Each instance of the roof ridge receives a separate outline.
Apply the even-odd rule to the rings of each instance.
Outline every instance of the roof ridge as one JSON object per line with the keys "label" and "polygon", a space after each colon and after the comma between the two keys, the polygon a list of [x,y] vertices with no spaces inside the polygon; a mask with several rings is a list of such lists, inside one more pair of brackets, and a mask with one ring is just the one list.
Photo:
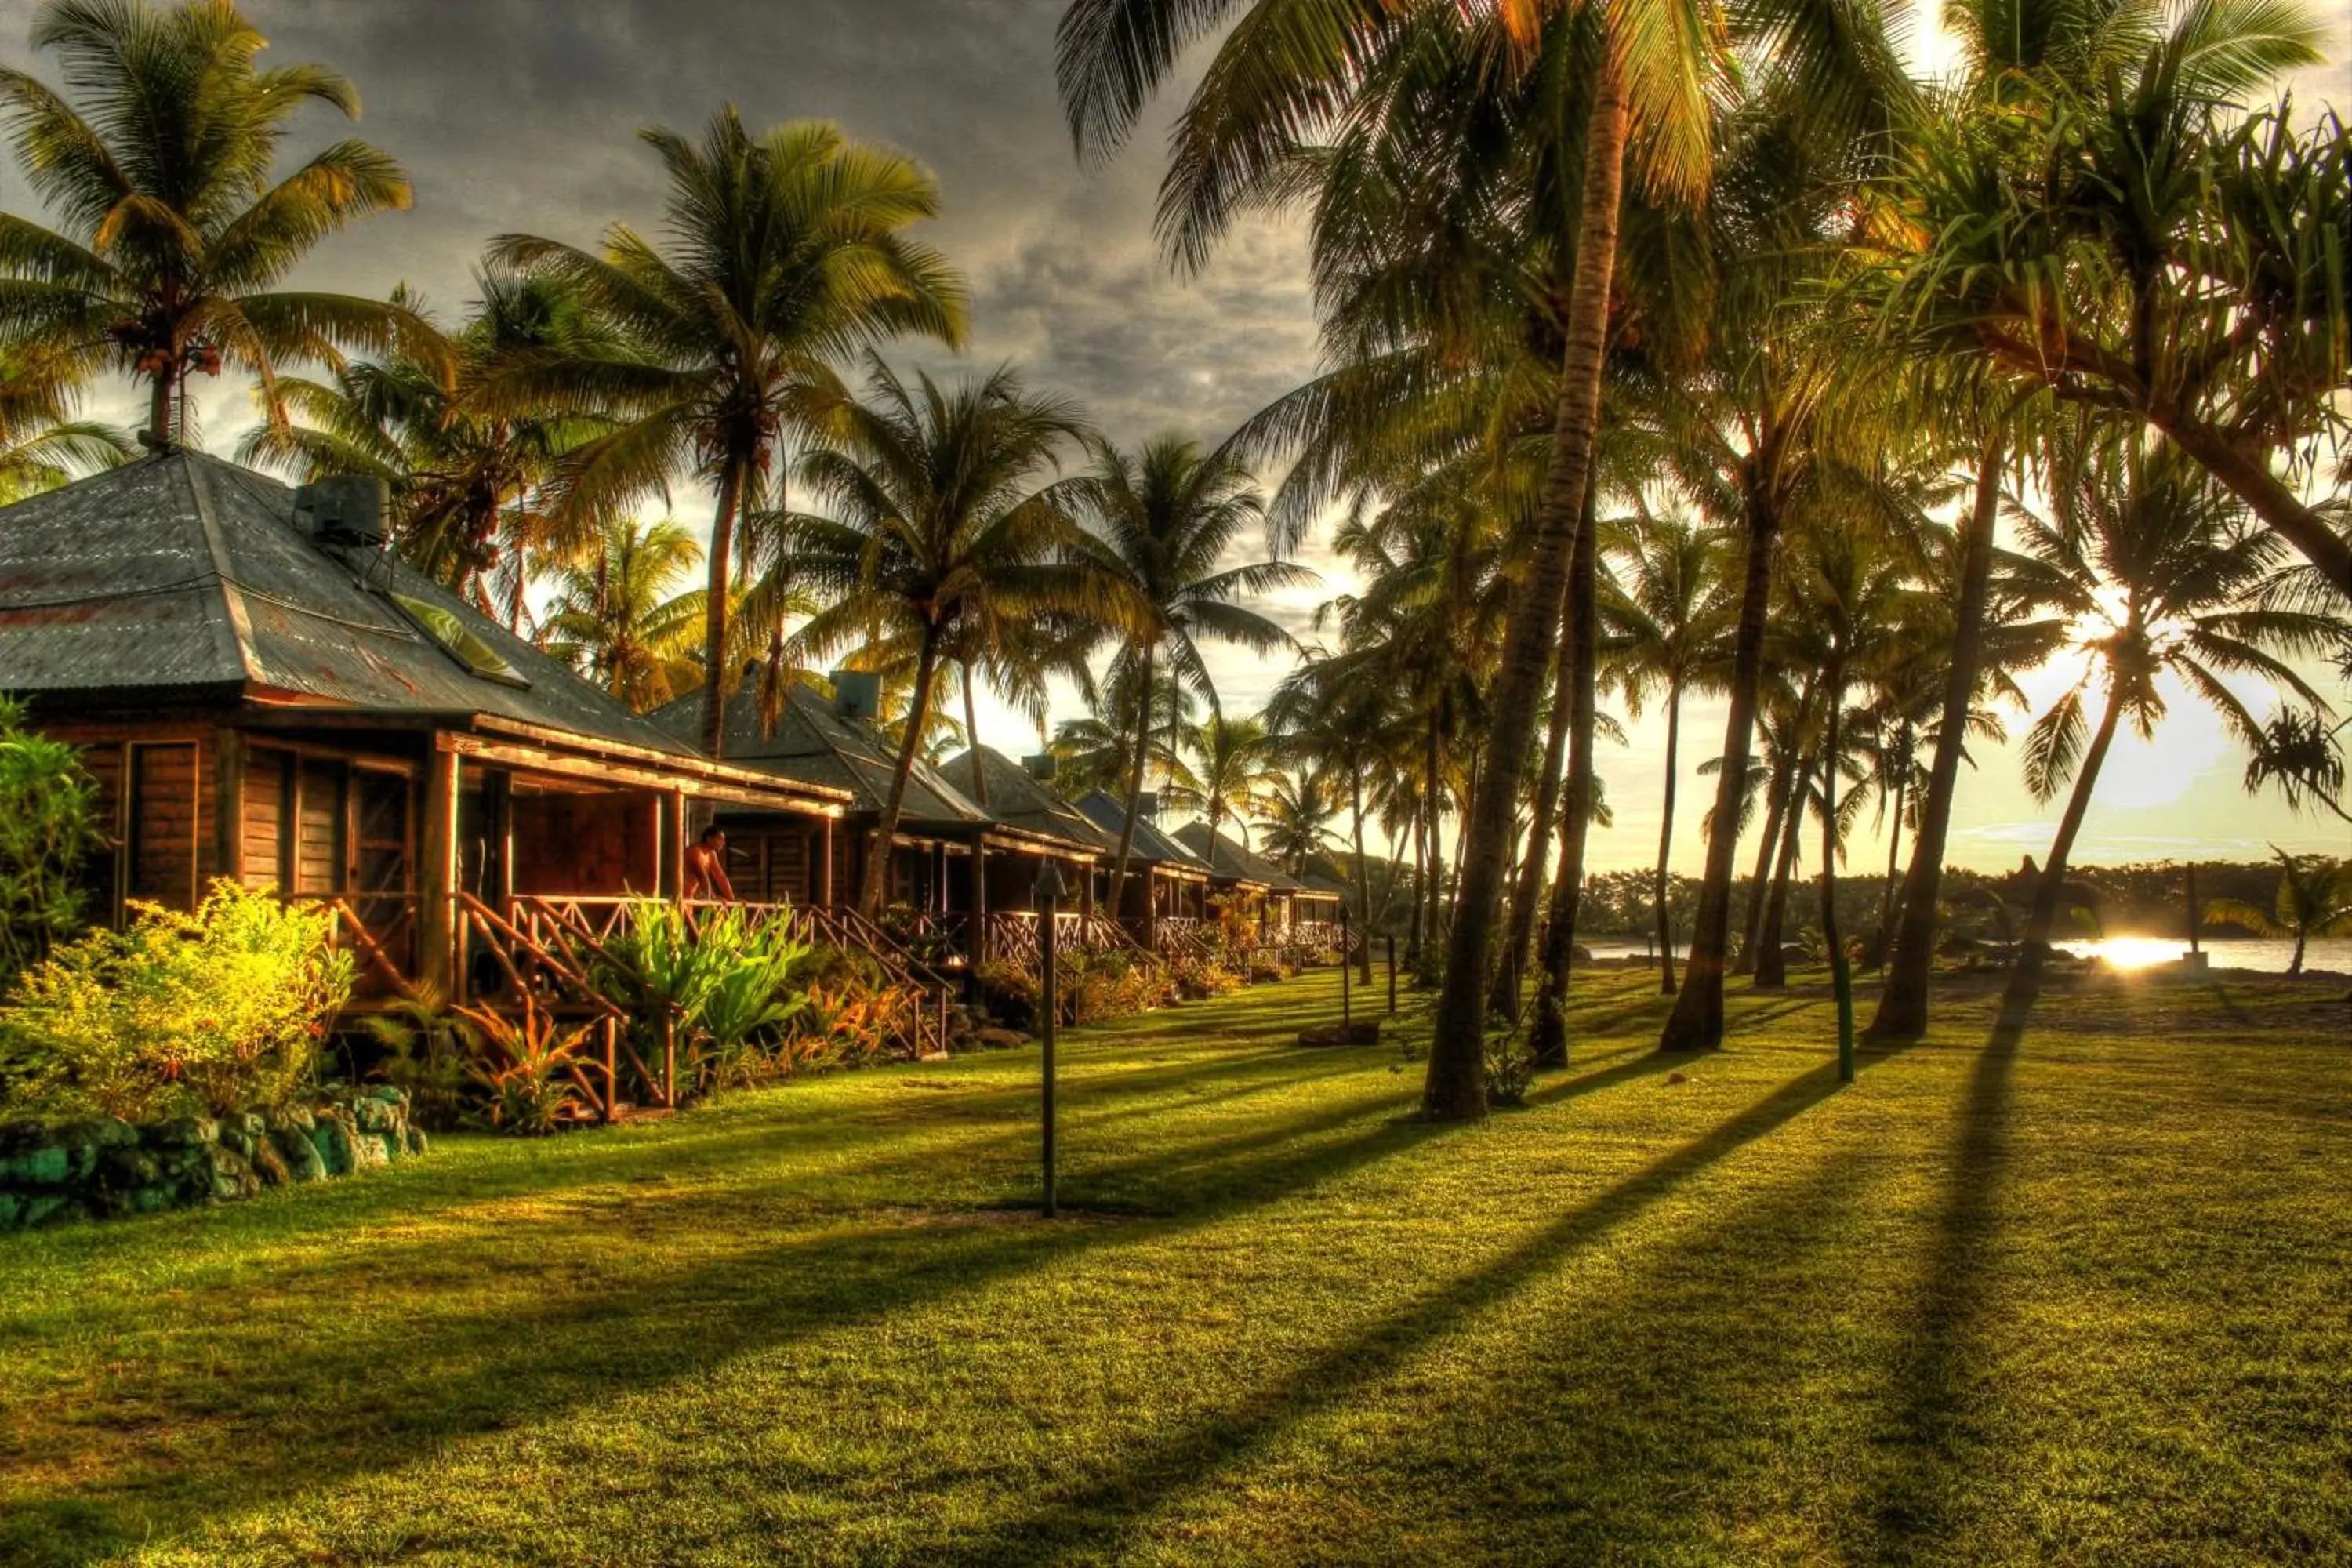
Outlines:
{"label": "roof ridge", "polygon": [[230,559],[227,547],[205,482],[200,479],[198,465],[185,460],[191,455],[181,447],[159,455],[159,460],[180,459],[180,476],[187,487],[226,611],[225,629],[228,642],[228,651],[247,682],[260,679],[258,659],[254,650],[251,617]]}

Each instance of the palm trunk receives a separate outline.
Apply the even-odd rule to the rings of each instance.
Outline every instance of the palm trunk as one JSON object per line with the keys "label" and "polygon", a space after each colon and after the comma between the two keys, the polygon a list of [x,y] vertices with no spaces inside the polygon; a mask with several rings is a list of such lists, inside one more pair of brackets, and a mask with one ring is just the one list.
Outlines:
{"label": "palm trunk", "polygon": [[2008,1027],[2021,1026],[2038,995],[2059,899],[2063,891],[2073,847],[2084,819],[2100,770],[2116,728],[2122,707],[2120,684],[2113,684],[2097,730],[2083,760],[2070,798],[2034,893],[2020,952],[2003,999],[2000,1021]]}
{"label": "palm trunk", "polygon": [[1576,545],[1570,582],[1568,633],[1574,647],[1570,682],[1571,716],[1560,856],[1538,955],[1539,980],[1529,1049],[1538,1066],[1566,1066],[1568,1056],[1564,1013],[1572,966],[1594,781],[1593,752],[1598,668],[1597,602],[1597,530],[1591,526],[1593,504],[1588,493],[1584,526]]}
{"label": "palm trunk", "polygon": [[868,850],[860,902],[861,912],[870,921],[879,916],[887,885],[887,870],[905,793],[929,715],[936,668],[937,628],[926,626],[919,647],[916,676],[905,728],[887,796]]}
{"label": "palm trunk", "polygon": [[[1752,974],[1758,960],[1758,945],[1769,879],[1778,862],[1774,857],[1784,832],[1784,816],[1792,797],[1796,771],[1802,759],[1801,745],[1792,744],[1776,756],[1768,790],[1767,821],[1759,844],[1743,918],[1740,945],[1729,972],[1736,975]],[[1790,732],[1792,739],[1801,736],[1809,724],[1817,674],[1809,674],[1800,696]]]}
{"label": "palm trunk", "polygon": [[1443,850],[1443,793],[1440,781],[1441,759],[1436,719],[1433,716],[1424,736],[1424,810],[1427,825],[1426,841],[1431,877],[1427,890],[1427,939],[1433,945],[1444,943],[1444,865]]}
{"label": "palm trunk", "polygon": [[[1453,923],[1459,919],[1461,910],[1461,868],[1466,859],[1471,821],[1471,809],[1480,780],[1483,751],[1475,745],[1470,751],[1467,784],[1470,799],[1456,798],[1457,822],[1455,857],[1456,875],[1451,895],[1444,908],[1445,929],[1450,931]],[[1507,880],[1508,840],[1507,837],[1505,847],[1505,879]]]}
{"label": "palm trunk", "polygon": [[1854,1015],[1851,971],[1843,947],[1836,913],[1837,793],[1837,758],[1839,754],[1843,673],[1833,663],[1828,680],[1822,796],[1823,868],[1822,874],[1822,928],[1827,947],[1836,1013],[1840,1080],[1851,1083],[1854,1074]]}
{"label": "palm trunk", "polygon": [[2352,546],[2314,509],[2305,504],[2271,469],[2267,463],[2241,450],[2225,434],[2202,422],[2150,410],[2147,420],[2272,528],[2302,552],[2337,593],[2352,600]]}
{"label": "palm trunk", "polygon": [[1997,436],[1987,442],[1962,550],[1961,581],[1937,742],[1901,897],[1900,916],[1887,976],[1869,1033],[1874,1038],[1904,1039],[1918,1037],[1927,1028],[1929,980],[1934,958],[1940,875],[1980,660],[2004,457],[2003,441]]}
{"label": "palm trunk", "polygon": [[1423,812],[1416,807],[1411,814],[1411,829],[1413,846],[1416,881],[1412,903],[1408,947],[1410,961],[1417,966],[1422,957],[1424,937],[1423,921],[1428,899],[1427,891],[1430,879],[1427,863],[1425,821]]}
{"label": "palm trunk", "polygon": [[1764,889],[1764,910],[1758,932],[1758,948],[1751,984],[1753,989],[1772,990],[1786,987],[1786,911],[1791,880],[1801,847],[1803,813],[1807,804],[1816,756],[1800,757],[1769,889]]}
{"label": "palm trunk", "polygon": [[1361,934],[1362,949],[1359,959],[1360,978],[1367,986],[1370,984],[1372,972],[1370,941],[1372,924],[1369,869],[1365,853],[1363,829],[1362,778],[1360,769],[1351,769],[1349,781],[1353,848],[1355,857],[1358,889],[1359,928]]}
{"label": "palm trunk", "polygon": [[1597,435],[1617,243],[1628,115],[1627,96],[1613,39],[1603,39],[1586,141],[1574,279],[1570,289],[1552,450],[1540,491],[1524,586],[1507,622],[1504,650],[1490,707],[1489,749],[1513,764],[1490,769],[1472,805],[1470,835],[1458,899],[1461,914],[1452,930],[1423,1094],[1423,1112],[1435,1121],[1476,1120],[1486,1115],[1484,1016],[1489,955],[1503,886],[1503,859],[1511,837],[1518,784],[1568,580]]}
{"label": "palm trunk", "polygon": [[2298,925],[2295,931],[2294,943],[2290,964],[2286,973],[2291,977],[2299,976],[2303,971],[2305,956],[2307,931],[2305,927]]}
{"label": "palm trunk", "polygon": [[1682,991],[1661,1036],[1661,1050],[1714,1049],[1721,1045],[1724,1028],[1723,983],[1728,931],[1728,899],[1763,664],[1763,647],[1780,520],[1759,495],[1748,500],[1748,556],[1741,609],[1735,642],[1728,716],[1713,824]]}
{"label": "palm trunk", "polygon": [[961,661],[961,678],[967,750],[970,762],[973,801],[984,809],[988,805],[987,792],[980,752],[976,721],[976,707],[972,669],[969,660]]}
{"label": "palm trunk", "polygon": [[714,759],[723,757],[728,679],[727,666],[728,598],[734,533],[747,459],[730,453],[722,469],[709,553],[708,593],[705,637],[706,690],[704,730],[705,751]]}
{"label": "palm trunk", "polygon": [[168,442],[173,437],[173,373],[169,367],[155,373],[151,395],[148,426],[149,435],[157,442]]}
{"label": "palm trunk", "polygon": [[[1544,761],[1515,891],[1511,897],[1508,930],[1488,1002],[1489,1014],[1515,1023],[1519,1016],[1523,979],[1531,955],[1538,906],[1543,898],[1543,874],[1558,811],[1570,718],[1575,639],[1567,617],[1573,613],[1565,605],[1553,673],[1553,701],[1548,727]],[[1592,526],[1591,486],[1579,522],[1580,535]]]}
{"label": "palm trunk", "polygon": [[1109,890],[1110,916],[1115,921],[1121,919],[1123,889],[1129,868],[1136,816],[1139,806],[1151,721],[1150,712],[1150,690],[1156,655],[1156,640],[1144,644],[1135,751],[1131,763],[1122,825],[1115,858]]}
{"label": "palm trunk", "polygon": [[1669,682],[1666,714],[1667,725],[1664,757],[1665,776],[1658,854],[1654,880],[1654,906],[1661,963],[1661,994],[1674,995],[1676,990],[1672,946],[1672,924],[1668,902],[1669,871],[1676,795],[1676,778],[1681,686],[1678,680]]}
{"label": "palm trunk", "polygon": [[1882,967],[1893,926],[1898,882],[1900,838],[1903,826],[1903,811],[1907,794],[1911,745],[1907,723],[1905,731],[1906,738],[1900,747],[1895,793],[1889,817],[1889,840],[1886,869],[1883,885],[1881,919],[1876,941]]}

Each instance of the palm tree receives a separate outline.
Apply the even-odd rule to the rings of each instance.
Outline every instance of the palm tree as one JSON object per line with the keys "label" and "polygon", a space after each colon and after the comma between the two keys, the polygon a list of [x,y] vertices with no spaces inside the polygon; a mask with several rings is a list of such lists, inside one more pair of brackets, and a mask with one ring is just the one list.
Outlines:
{"label": "palm tree", "polygon": [[1299,876],[1329,847],[1333,836],[1330,823],[1337,813],[1328,775],[1318,767],[1276,771],[1270,775],[1265,799],[1265,826],[1263,842],[1266,854],[1290,874]]}
{"label": "palm tree", "polygon": [[[2003,1004],[2004,1020],[2020,1025],[2036,997],[2074,846],[2116,729],[2126,716],[2144,738],[2167,710],[2158,677],[2168,675],[2214,709],[2243,741],[2258,745],[2262,728],[2221,679],[2222,674],[2258,675],[2319,707],[2322,700],[2285,658],[2338,647],[2347,632],[2345,618],[2321,611],[2263,607],[2255,600],[2284,551],[2279,535],[2250,527],[2240,506],[2174,447],[2131,438],[2074,454],[2054,473],[2050,520],[2016,509],[2012,516],[2024,548],[2040,565],[2043,595],[2073,618],[2076,647],[2088,657],[2085,673],[2032,725],[2024,752],[2026,783],[2038,800],[2052,800],[2072,779],[2073,788],[2032,896],[2021,948]],[[2095,724],[2085,701],[2097,683],[2106,695]]]}
{"label": "palm tree", "polygon": [[603,528],[591,563],[565,566],[557,575],[542,633],[550,652],[584,668],[592,679],[637,711],[647,711],[690,689],[704,679],[694,642],[703,611],[700,591],[677,591],[700,563],[701,547],[686,527],[668,520],[646,525],[615,518]]}
{"label": "palm tree", "polygon": [[[1294,646],[1280,626],[1236,600],[1314,583],[1314,574],[1292,563],[1268,560],[1221,567],[1227,551],[1245,531],[1264,526],[1265,500],[1246,468],[1234,458],[1202,453],[1193,442],[1173,436],[1155,438],[1132,454],[1098,440],[1092,472],[1069,485],[1068,493],[1087,526],[1075,543],[1071,558],[1106,586],[1103,619],[1124,641],[1118,661],[1134,668],[1139,693],[1155,693],[1159,661],[1164,655],[1174,679],[1218,710],[1217,700],[1200,648],[1206,639],[1225,641],[1263,655]],[[1134,714],[1124,817],[1110,882],[1110,908],[1119,909],[1155,716],[1145,700]],[[1181,723],[1171,707],[1167,722],[1171,752]]]}
{"label": "palm tree", "polygon": [[28,185],[60,222],[54,231],[17,214],[0,215],[0,333],[89,367],[107,363],[150,384],[148,435],[165,441],[184,427],[186,378],[232,366],[256,377],[269,417],[284,419],[274,392],[280,365],[291,361],[337,362],[341,349],[406,353],[446,374],[446,353],[429,324],[400,305],[330,293],[283,290],[279,285],[313,247],[362,216],[411,205],[412,187],[398,163],[359,139],[336,140],[281,179],[275,160],[293,115],[313,102],[357,118],[359,97],[346,78],[318,63],[256,69],[266,39],[226,0],[159,8],[137,0],[48,0],[32,27],[32,47],[58,55],[70,97],[21,70],[0,70],[0,106]]}
{"label": "palm tree", "polygon": [[69,358],[35,352],[21,344],[0,344],[0,506],[64,485],[80,475],[115,466],[135,455],[137,448],[128,434],[110,425],[76,417],[80,383]]}
{"label": "palm tree", "polygon": [[1604,591],[1600,608],[1609,656],[1630,717],[1639,719],[1645,697],[1662,692],[1665,721],[1664,802],[1654,886],[1663,994],[1675,992],[1667,888],[1673,841],[1681,708],[1685,695],[1711,682],[1723,659],[1725,640],[1736,611],[1728,571],[1737,552],[1725,531],[1675,515],[1654,515],[1646,510],[1615,530],[1604,551],[1612,563],[1613,593]]}
{"label": "palm tree", "polygon": [[[1150,736],[1146,762],[1147,776],[1159,776],[1172,799],[1191,798],[1200,784],[1176,741],[1192,725],[1200,710],[1197,698],[1173,675],[1161,671],[1149,698],[1141,690],[1138,666],[1115,659],[1106,680],[1097,683],[1088,671],[1080,685],[1090,711],[1058,722],[1047,748],[1055,763],[1055,784],[1073,799],[1097,789],[1118,796],[1128,788],[1136,735],[1141,728]],[[1144,715],[1176,714],[1176,727],[1172,730]]]}
{"label": "palm tree", "polygon": [[866,397],[833,416],[829,443],[803,456],[798,473],[835,517],[794,516],[788,524],[790,574],[832,599],[800,632],[801,644],[820,654],[862,640],[872,653],[912,653],[907,721],[889,789],[867,855],[860,906],[870,916],[878,912],[907,784],[934,709],[936,676],[944,648],[972,658],[1006,639],[1007,630],[1046,615],[1102,608],[1112,597],[1074,557],[1076,532],[1051,484],[1062,450],[1084,438],[1074,405],[1029,394],[1007,368],[946,388],[922,374],[911,388],[876,356],[868,356]]}
{"label": "palm tree", "polygon": [[2352,864],[2316,855],[2292,856],[2273,844],[2272,852],[2281,866],[2281,879],[2271,910],[2236,900],[2213,900],[2205,905],[2205,924],[2236,926],[2261,937],[2293,940],[2294,945],[2287,974],[2302,973],[2308,937],[2352,933]]}
{"label": "palm tree", "polygon": [[[278,395],[294,421],[266,422],[247,434],[236,452],[239,462],[277,468],[303,481],[334,474],[369,474],[383,479],[394,503],[399,547],[412,563],[521,629],[531,564],[543,552],[591,561],[605,547],[602,519],[572,520],[560,530],[545,494],[566,455],[612,425],[603,416],[552,414],[509,416],[484,413],[471,401],[484,376],[509,355],[587,342],[600,329],[556,280],[494,268],[477,274],[481,297],[452,342],[457,362],[457,382],[446,385],[430,364],[404,354],[352,362],[323,380],[281,377]],[[423,313],[419,301],[404,288],[393,294],[396,305]]]}
{"label": "palm tree", "polygon": [[662,492],[680,471],[711,483],[717,496],[708,562],[704,658],[717,676],[707,685],[705,745],[714,756],[722,751],[731,579],[742,515],[785,510],[769,485],[781,444],[791,435],[813,435],[846,399],[833,367],[858,348],[910,331],[957,345],[964,333],[964,284],[936,252],[903,231],[939,212],[939,193],[931,177],[905,157],[848,140],[830,123],[790,122],[753,138],[731,104],[715,114],[698,143],[660,127],[640,133],[661,159],[669,184],[662,247],[619,223],[608,229],[601,253],[521,234],[493,241],[492,262],[551,278],[574,291],[619,341],[517,350],[486,380],[477,398],[484,412],[512,416],[612,414],[619,426],[581,446],[565,463],[558,508],[573,518],[592,518]]}
{"label": "palm tree", "polygon": [[1255,812],[1258,791],[1271,779],[1274,742],[1263,715],[1230,717],[1214,711],[1202,723],[1190,729],[1188,739],[1192,752],[1200,760],[1197,780],[1213,844],[1215,840],[1221,820],[1229,816],[1235,821],[1243,847],[1248,846],[1247,818]]}

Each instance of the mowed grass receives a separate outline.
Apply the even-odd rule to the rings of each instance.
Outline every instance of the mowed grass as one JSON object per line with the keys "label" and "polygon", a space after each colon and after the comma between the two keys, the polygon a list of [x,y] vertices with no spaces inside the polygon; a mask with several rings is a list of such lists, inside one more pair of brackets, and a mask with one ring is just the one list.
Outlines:
{"label": "mowed grass", "polygon": [[1654,981],[1620,973],[1580,978],[1574,1065],[1483,1127],[1441,1131],[1411,1120],[1421,1070],[1391,1047],[1305,1052],[1290,1033],[1337,1013],[1329,973],[1078,1034],[1063,1058],[1064,1220],[1034,1218],[1035,1052],[832,1077],[733,1098],[674,1121],[528,1143],[451,1137],[425,1163],[234,1207],[0,1240],[0,1561],[212,1563],[2279,1563],[2352,1560],[2352,1031],[2340,982],[2102,983],[2054,992],[2021,1043],[1990,1044],[1985,998],[1954,997],[1935,1037],[1835,1082],[1824,996],[1736,994],[1730,1048],[1701,1058],[1655,1056]]}

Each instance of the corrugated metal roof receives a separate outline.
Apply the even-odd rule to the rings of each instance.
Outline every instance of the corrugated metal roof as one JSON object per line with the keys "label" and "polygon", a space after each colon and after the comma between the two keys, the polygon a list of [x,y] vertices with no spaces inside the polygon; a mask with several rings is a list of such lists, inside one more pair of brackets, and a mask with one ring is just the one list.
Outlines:
{"label": "corrugated metal roof", "polygon": [[[383,550],[331,551],[315,543],[294,517],[292,489],[273,479],[201,454],[174,449],[0,510],[0,690],[53,696],[209,691],[330,710],[403,716],[487,715],[677,755],[696,754],[612,696]],[[530,682],[527,689],[477,677],[396,606],[394,593],[451,614]]]}
{"label": "corrugated metal roof", "polygon": [[1215,876],[1259,883],[1279,891],[1299,890],[1303,885],[1273,862],[1253,853],[1220,833],[1216,835],[1212,848],[1210,830],[1205,822],[1193,822],[1178,830],[1174,837],[1195,855],[1208,861]]}
{"label": "corrugated metal roof", "polygon": [[[746,679],[728,703],[723,745],[724,761],[787,779],[850,791],[856,811],[879,813],[887,798],[898,762],[895,752],[869,725],[837,715],[830,700],[808,687],[794,684],[788,689],[775,732],[762,732],[753,683]],[[992,819],[935,768],[919,758],[910,772],[901,806],[901,824],[910,827],[984,827]],[[649,716],[653,723],[678,742],[698,742],[703,731],[704,699],[698,691],[669,703]]]}
{"label": "corrugated metal roof", "polygon": [[[1106,852],[1116,850],[1116,836],[1105,834],[1093,821],[1030,774],[1021,764],[992,748],[978,747],[987,799],[984,808],[994,820],[1007,826],[1055,837],[1090,849]],[[940,770],[947,778],[969,784],[973,752],[969,751],[941,764]]]}
{"label": "corrugated metal roof", "polygon": [[[1205,873],[1210,868],[1205,861],[1148,819],[1138,818],[1131,836],[1130,857],[1150,862],[1163,863]],[[1098,788],[1076,803],[1076,809],[1083,813],[1116,844],[1126,817],[1125,802]]]}

